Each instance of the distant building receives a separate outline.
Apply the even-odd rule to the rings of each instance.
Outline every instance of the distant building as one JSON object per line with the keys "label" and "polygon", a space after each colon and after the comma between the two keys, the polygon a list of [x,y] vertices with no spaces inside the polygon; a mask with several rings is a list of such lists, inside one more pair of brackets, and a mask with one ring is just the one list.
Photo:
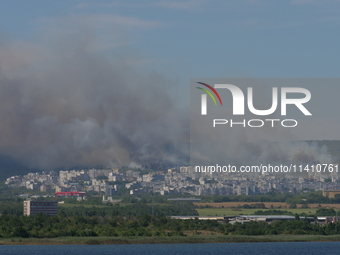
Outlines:
{"label": "distant building", "polygon": [[185,166],[181,167],[180,168],[180,173],[188,173],[193,172],[193,170],[191,166],[183,167]]}
{"label": "distant building", "polygon": [[31,215],[35,215],[39,213],[43,213],[48,215],[51,216],[55,216],[58,212],[58,201],[39,201],[31,200],[27,200],[25,201],[24,202],[24,215],[28,216]]}
{"label": "distant building", "polygon": [[84,192],[56,192],[55,195],[59,197],[75,197],[82,196],[86,196],[86,193]]}
{"label": "distant building", "polygon": [[323,190],[323,196],[326,197],[330,198],[334,198],[336,194],[340,194],[340,190]]}
{"label": "distant building", "polygon": [[106,196],[110,196],[115,195],[115,194],[117,190],[117,185],[106,185],[105,190],[105,194]]}
{"label": "distant building", "polygon": [[43,192],[47,192],[51,191],[52,187],[51,185],[44,185],[44,184],[40,186],[40,191]]}

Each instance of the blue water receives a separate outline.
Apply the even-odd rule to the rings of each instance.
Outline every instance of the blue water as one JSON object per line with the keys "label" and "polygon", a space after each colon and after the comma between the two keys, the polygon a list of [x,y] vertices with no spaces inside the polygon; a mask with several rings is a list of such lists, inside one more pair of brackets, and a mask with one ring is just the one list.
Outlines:
{"label": "blue water", "polygon": [[135,255],[140,254],[150,255],[155,254],[159,255],[166,254],[186,254],[190,255],[217,254],[230,254],[234,255],[243,254],[251,255],[260,254],[272,254],[278,255],[282,254],[297,255],[307,254],[309,255],[318,254],[340,254],[340,242],[287,242],[285,243],[239,243],[217,244],[156,244],[134,245],[7,245],[0,245],[0,255],[29,255],[33,254],[44,255],[57,255],[61,254],[70,255],[78,255],[119,254]]}

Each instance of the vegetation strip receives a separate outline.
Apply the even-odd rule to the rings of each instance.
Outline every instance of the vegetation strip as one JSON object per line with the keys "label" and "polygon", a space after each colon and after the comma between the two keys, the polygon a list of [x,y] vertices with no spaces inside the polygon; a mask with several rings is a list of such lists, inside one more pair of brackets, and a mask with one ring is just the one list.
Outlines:
{"label": "vegetation strip", "polygon": [[182,237],[184,236],[168,237],[79,237],[45,238],[41,239],[37,238],[33,238],[21,239],[23,238],[0,239],[0,245],[93,245],[116,244],[162,244],[185,243],[241,243],[264,242],[317,242],[336,241],[340,241],[340,235],[328,236],[314,235],[316,236],[306,235],[281,235],[259,236],[210,236],[190,236]]}

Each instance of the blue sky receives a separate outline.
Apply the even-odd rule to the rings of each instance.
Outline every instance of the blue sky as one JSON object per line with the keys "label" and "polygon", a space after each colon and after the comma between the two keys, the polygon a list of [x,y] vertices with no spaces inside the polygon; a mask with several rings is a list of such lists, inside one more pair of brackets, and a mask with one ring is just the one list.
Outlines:
{"label": "blue sky", "polygon": [[49,44],[45,31],[56,34],[70,26],[88,26],[91,31],[97,35],[100,42],[96,50],[108,55],[112,53],[124,55],[133,64],[151,71],[156,71],[183,84],[188,84],[191,77],[339,77],[339,48],[340,0],[284,0],[280,1],[266,0],[205,0],[171,1],[164,0],[148,1],[25,1],[12,0],[14,1],[3,1],[0,10],[0,31],[6,41],[39,44]]}

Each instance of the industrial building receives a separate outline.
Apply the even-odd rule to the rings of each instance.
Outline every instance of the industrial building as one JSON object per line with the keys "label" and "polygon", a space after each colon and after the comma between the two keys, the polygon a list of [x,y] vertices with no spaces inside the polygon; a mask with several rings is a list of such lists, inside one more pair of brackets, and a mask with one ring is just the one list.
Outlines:
{"label": "industrial building", "polygon": [[24,202],[24,215],[28,216],[33,215],[33,216],[39,213],[43,213],[48,215],[51,216],[55,216],[58,212],[58,201],[41,201],[31,200],[27,200],[25,201]]}
{"label": "industrial building", "polygon": [[[172,216],[169,218],[174,219],[178,219],[187,220],[191,219],[206,220],[211,220],[219,222],[223,222],[227,223],[234,224],[237,222],[242,224],[246,224],[252,221],[263,222],[271,223],[275,221],[293,221],[295,220],[295,216],[285,215],[239,215],[235,216]],[[302,218],[309,221],[309,222],[313,222],[314,221],[314,217],[306,217]]]}

